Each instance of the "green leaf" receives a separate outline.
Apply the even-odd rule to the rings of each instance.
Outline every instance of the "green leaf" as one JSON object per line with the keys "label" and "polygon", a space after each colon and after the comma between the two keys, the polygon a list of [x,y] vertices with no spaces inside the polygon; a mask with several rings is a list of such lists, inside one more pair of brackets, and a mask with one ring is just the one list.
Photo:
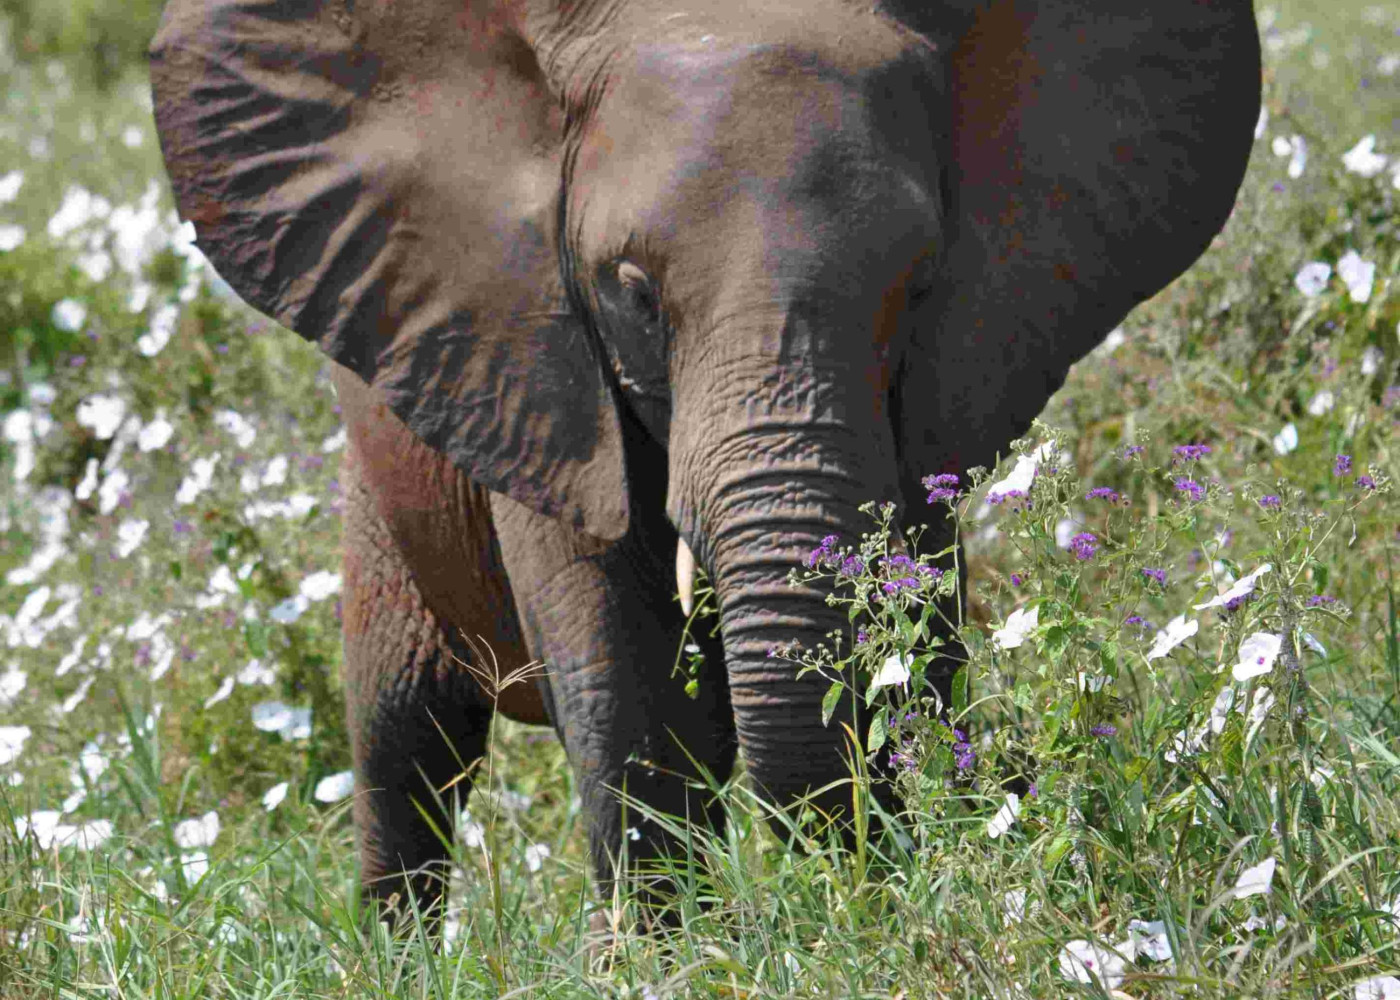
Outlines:
{"label": "green leaf", "polygon": [[178,560],[171,560],[169,563],[169,571],[173,580],[180,581],[183,575],[183,568],[182,563]]}
{"label": "green leaf", "polygon": [[1028,683],[1024,681],[1016,685],[1012,693],[1014,703],[1024,711],[1030,711],[1033,706],[1033,699],[1031,689]]}
{"label": "green leaf", "polygon": [[1117,677],[1119,673],[1118,662],[1118,648],[1116,643],[1112,641],[1105,641],[1100,646],[1098,652],[1100,663],[1105,674],[1110,677]]}
{"label": "green leaf", "polygon": [[268,650],[267,641],[267,625],[261,621],[244,621],[243,626],[244,638],[249,650],[254,657],[261,657],[267,655]]}
{"label": "green leaf", "polygon": [[840,680],[833,682],[824,696],[821,704],[822,722],[823,726],[827,726],[839,702],[840,697],[846,685]]}
{"label": "green leaf", "polygon": [[1041,648],[1044,654],[1054,661],[1059,661],[1063,656],[1069,644],[1070,634],[1066,628],[1060,625],[1054,625],[1044,631],[1041,640]]}
{"label": "green leaf", "polygon": [[888,734],[887,709],[882,706],[875,714],[871,721],[869,729],[866,749],[869,754],[877,751],[885,744]]}
{"label": "green leaf", "polygon": [[970,699],[970,677],[966,663],[954,673],[952,685],[952,711],[954,716],[961,715],[966,709]]}

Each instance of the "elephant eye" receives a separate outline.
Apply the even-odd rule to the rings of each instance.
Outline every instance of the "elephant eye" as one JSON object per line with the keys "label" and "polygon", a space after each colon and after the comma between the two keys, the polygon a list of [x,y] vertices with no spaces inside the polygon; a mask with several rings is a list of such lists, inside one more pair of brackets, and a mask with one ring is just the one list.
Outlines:
{"label": "elephant eye", "polygon": [[625,260],[618,263],[616,273],[618,281],[636,311],[651,322],[659,318],[659,300],[654,284],[646,273],[634,263]]}

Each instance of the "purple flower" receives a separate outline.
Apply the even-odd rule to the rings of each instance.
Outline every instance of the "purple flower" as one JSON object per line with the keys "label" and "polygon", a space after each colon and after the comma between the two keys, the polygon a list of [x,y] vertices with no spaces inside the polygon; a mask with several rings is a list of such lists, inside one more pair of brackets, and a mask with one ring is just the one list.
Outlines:
{"label": "purple flower", "polygon": [[221,343],[216,345],[215,349],[218,354],[223,355],[227,354],[229,350],[229,345],[225,343]]}
{"label": "purple flower", "polygon": [[1351,470],[1352,466],[1352,461],[1351,456],[1339,453],[1335,457],[1334,467],[1333,472],[1334,476],[1340,476],[1348,474]]}
{"label": "purple flower", "polygon": [[957,496],[957,489],[959,482],[959,475],[950,473],[926,476],[921,482],[928,491],[927,503],[931,504],[941,500],[951,500]]}
{"label": "purple flower", "polygon": [[1309,607],[1315,607],[1335,603],[1337,599],[1329,595],[1312,595],[1307,599],[1306,604]]}
{"label": "purple flower", "polygon": [[1098,540],[1093,533],[1083,532],[1076,535],[1071,539],[1069,548],[1078,560],[1085,561],[1091,559],[1096,553],[1098,546]]}
{"label": "purple flower", "polygon": [[1025,497],[1026,493],[1021,490],[1011,490],[1004,493],[989,493],[986,497],[986,503],[993,505],[999,505],[1008,500],[1012,500]]}
{"label": "purple flower", "polygon": [[1125,620],[1125,624],[1134,625],[1145,628],[1148,624],[1142,616],[1134,614],[1129,616]]}
{"label": "purple flower", "polygon": [[1249,599],[1250,595],[1246,594],[1234,598],[1226,602],[1223,606],[1225,613],[1231,613],[1239,609]]}
{"label": "purple flower", "polygon": [[1372,491],[1376,489],[1376,483],[1373,477],[1364,474],[1357,477],[1356,484],[1365,490]]}
{"label": "purple flower", "polygon": [[865,565],[862,559],[858,556],[852,555],[845,560],[841,566],[840,572],[844,575],[851,577],[857,576],[864,570]]}
{"label": "purple flower", "polygon": [[1104,499],[1112,503],[1117,503],[1121,499],[1118,492],[1108,487],[1097,487],[1092,489],[1085,495],[1086,499]]}
{"label": "purple flower", "polygon": [[1194,461],[1213,451],[1209,445],[1199,443],[1176,446],[1173,451],[1179,461],[1186,462]]}
{"label": "purple flower", "polygon": [[1032,798],[1038,798],[1038,784],[1032,781],[1027,791],[1028,796]]}
{"label": "purple flower", "polygon": [[1116,726],[1106,723],[1101,723],[1091,727],[1091,734],[1097,737],[1106,738],[1117,735],[1118,731]]}
{"label": "purple flower", "polygon": [[1012,573],[1010,579],[1011,583],[1013,587],[1019,587],[1024,583],[1024,579],[1019,573]]}
{"label": "purple flower", "polygon": [[1198,483],[1191,479],[1186,477],[1181,477],[1175,480],[1174,485],[1177,490],[1188,495],[1192,501],[1199,501],[1203,499],[1205,495],[1205,488]]}
{"label": "purple flower", "polygon": [[1266,495],[1259,498],[1258,504],[1261,508],[1268,509],[1278,509],[1281,505],[1281,498],[1276,495]]}
{"label": "purple flower", "polygon": [[87,359],[85,355],[74,355],[69,360],[70,367],[81,367],[86,364]]}
{"label": "purple flower", "polygon": [[857,630],[856,641],[857,644],[866,644],[869,640],[869,635],[865,628],[861,628]]}
{"label": "purple flower", "polygon": [[181,535],[191,533],[193,529],[190,523],[182,519],[177,519],[173,525],[174,532]]}
{"label": "purple flower", "polygon": [[828,535],[823,538],[819,546],[811,551],[804,562],[808,568],[814,569],[834,558],[836,554],[832,549],[838,540],[837,535]]}
{"label": "purple flower", "polygon": [[1140,445],[1130,445],[1125,447],[1123,454],[1123,458],[1126,460],[1131,458],[1143,452],[1144,451],[1144,447]]}
{"label": "purple flower", "polygon": [[1144,577],[1154,580],[1161,586],[1166,586],[1166,574],[1164,569],[1143,567],[1141,571]]}
{"label": "purple flower", "polygon": [[954,750],[955,764],[958,770],[965,771],[975,766],[977,759],[977,753],[971,745],[966,743],[955,744]]}

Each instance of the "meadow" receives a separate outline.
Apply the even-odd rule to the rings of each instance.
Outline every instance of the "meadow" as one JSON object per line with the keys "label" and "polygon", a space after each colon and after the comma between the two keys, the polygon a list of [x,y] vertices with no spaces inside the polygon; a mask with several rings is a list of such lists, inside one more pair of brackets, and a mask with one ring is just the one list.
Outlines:
{"label": "meadow", "polygon": [[[872,507],[871,532],[856,549],[818,549],[809,562],[862,624],[831,649],[788,652],[875,709],[868,742],[894,769],[904,816],[897,825],[860,824],[854,851],[808,826],[778,838],[740,776],[715,789],[730,817],[722,831],[686,830],[687,856],[672,860],[674,929],[650,932],[628,893],[600,900],[587,883],[584,835],[565,757],[551,732],[498,722],[460,826],[443,945],[435,948],[418,922],[393,934],[358,910],[348,750],[340,691],[338,465],[345,441],[322,356],[233,299],[174,214],[157,147],[142,54],[159,12],[156,0],[0,0],[0,770],[0,998],[548,997],[1291,997],[1400,998],[1400,516],[1393,482],[1400,473],[1400,8],[1345,1],[1284,0],[1257,8],[1265,55],[1264,109],[1245,186],[1229,225],[1191,272],[1136,312],[1075,370],[1031,434],[995,469],[934,483],[920,521],[956,518],[969,570],[964,667],[948,724],[937,721],[922,687],[935,595],[952,593],[947,554],[891,557],[889,514]],[[871,811],[867,761],[853,760],[852,806]]]}

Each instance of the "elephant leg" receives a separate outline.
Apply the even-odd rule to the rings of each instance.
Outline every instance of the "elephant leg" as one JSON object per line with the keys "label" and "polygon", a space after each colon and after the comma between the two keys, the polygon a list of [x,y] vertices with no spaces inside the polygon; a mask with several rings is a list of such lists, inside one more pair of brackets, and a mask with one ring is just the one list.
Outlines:
{"label": "elephant leg", "polygon": [[662,895],[643,897],[656,902],[668,891],[663,880],[645,878],[648,862],[665,853],[681,858],[684,849],[662,827],[619,805],[617,789],[661,812],[716,826],[722,820],[722,808],[696,782],[696,762],[721,782],[730,774],[737,747],[720,642],[696,635],[707,661],[695,701],[686,696],[683,676],[671,676],[685,620],[674,597],[676,533],[661,515],[660,499],[649,507],[657,514],[646,524],[644,502],[633,507],[634,528],[619,542],[606,544],[577,533],[502,496],[492,494],[493,519],[531,655],[547,664],[559,732],[576,775],[588,827],[592,865],[601,891],[610,894],[625,847],[630,872]]}
{"label": "elephant leg", "polygon": [[442,840],[453,836],[452,802],[464,800],[471,785],[463,780],[442,796],[443,809],[434,794],[484,755],[494,705],[463,666],[470,654],[453,625],[440,620],[426,604],[420,587],[357,471],[353,453],[348,451],[341,475],[345,487],[343,633],[347,712],[358,794],[353,805],[361,858],[361,883],[367,898],[386,903],[397,894],[399,912],[407,912],[405,889],[413,891],[423,912],[435,912],[445,883],[448,851]]}

